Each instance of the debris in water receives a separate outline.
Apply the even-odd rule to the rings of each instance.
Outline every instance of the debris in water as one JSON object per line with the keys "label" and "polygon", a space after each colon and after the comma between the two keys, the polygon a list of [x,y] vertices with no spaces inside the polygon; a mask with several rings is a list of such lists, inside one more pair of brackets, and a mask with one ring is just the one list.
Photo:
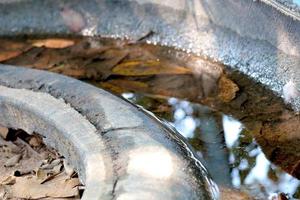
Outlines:
{"label": "debris in water", "polygon": [[74,45],[76,41],[68,39],[54,38],[50,38],[48,39],[36,40],[32,40],[32,46],[37,47],[55,48],[58,49],[62,48],[66,48]]}

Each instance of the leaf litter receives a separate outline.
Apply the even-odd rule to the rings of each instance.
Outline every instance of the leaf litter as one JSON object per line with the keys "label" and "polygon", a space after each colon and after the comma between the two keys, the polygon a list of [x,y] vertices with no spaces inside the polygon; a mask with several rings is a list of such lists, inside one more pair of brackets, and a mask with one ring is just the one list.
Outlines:
{"label": "leaf litter", "polygon": [[74,168],[61,156],[55,150],[48,147],[43,143],[42,137],[37,134],[29,135],[22,131],[11,130],[0,126],[0,199],[8,200],[27,199],[47,199],[51,200],[58,199],[80,199],[80,194],[83,187],[79,180]]}

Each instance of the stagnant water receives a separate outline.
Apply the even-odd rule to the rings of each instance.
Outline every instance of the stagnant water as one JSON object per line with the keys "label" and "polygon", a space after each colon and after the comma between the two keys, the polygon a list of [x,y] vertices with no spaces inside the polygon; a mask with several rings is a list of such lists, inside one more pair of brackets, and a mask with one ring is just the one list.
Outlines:
{"label": "stagnant water", "polygon": [[248,193],[252,196],[259,199],[265,199],[272,196],[277,193],[285,193],[294,198],[300,198],[300,181],[285,172],[273,164],[267,159],[251,134],[247,130],[242,123],[230,116],[211,109],[205,106],[174,98],[168,98],[168,99],[149,96],[137,93],[123,93],[122,96],[135,104],[140,105],[152,112],[161,119],[168,121],[177,129],[180,134],[186,138],[204,160],[207,167],[213,179],[219,186],[232,187],[239,189]]}
{"label": "stagnant water", "polygon": [[[39,40],[26,38],[19,40],[12,40],[4,39],[0,40],[0,63],[37,68],[67,75],[84,80],[122,96],[134,103],[142,106],[167,122],[172,123],[179,132],[184,136],[203,158],[212,177],[221,188],[237,188],[258,199],[266,199],[274,193],[285,193],[294,198],[300,198],[300,181],[281,170],[279,166],[295,176],[300,178],[299,150],[299,141],[294,139],[298,132],[298,126],[300,119],[282,100],[266,88],[236,71],[232,71],[227,67],[217,62],[169,48],[145,44],[141,41],[127,41],[98,38],[51,39]],[[272,160],[271,163],[266,157]]]}

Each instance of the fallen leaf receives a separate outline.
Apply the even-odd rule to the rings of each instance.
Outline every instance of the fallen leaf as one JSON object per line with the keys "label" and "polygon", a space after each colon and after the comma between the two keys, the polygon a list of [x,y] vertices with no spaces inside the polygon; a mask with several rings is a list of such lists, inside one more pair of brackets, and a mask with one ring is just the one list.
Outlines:
{"label": "fallen leaf", "polygon": [[15,155],[7,160],[4,165],[6,167],[12,167],[16,165],[20,160],[22,156],[21,154],[16,154],[18,155]]}
{"label": "fallen leaf", "polygon": [[23,53],[22,52],[21,50],[9,50],[7,51],[1,51],[0,54],[0,62],[5,61],[18,56]]}
{"label": "fallen leaf", "polygon": [[86,65],[86,70],[87,68],[86,74],[88,78],[93,78],[98,80],[101,79],[105,79],[110,76],[113,72],[112,73],[112,69],[124,59],[128,54],[126,51],[122,51],[115,49],[109,49],[104,52],[100,55],[94,58],[91,63],[90,63]]}
{"label": "fallen leaf", "polygon": [[42,145],[43,143],[43,141],[41,137],[37,135],[33,135],[29,140],[29,142],[28,142],[30,146],[34,147],[38,147]]}
{"label": "fallen leaf", "polygon": [[4,139],[6,139],[9,131],[8,128],[1,126],[0,127],[0,136]]}
{"label": "fallen leaf", "polygon": [[123,62],[115,67],[113,69],[113,74],[119,75],[130,76],[143,76],[147,75],[168,74],[190,74],[191,72],[192,71],[184,67],[178,66],[168,65],[165,63],[161,62],[158,60],[151,60],[143,61],[135,60],[131,60],[129,61]]}
{"label": "fallen leaf", "polygon": [[30,45],[22,40],[16,40],[4,39],[0,39],[0,48],[4,50],[15,50],[26,49],[31,48]]}
{"label": "fallen leaf", "polygon": [[53,179],[48,181],[43,184],[40,184],[40,181],[35,177],[17,177],[16,182],[11,188],[13,197],[17,198],[32,199],[37,199],[49,197],[58,198],[76,197],[79,193],[78,188],[77,186],[80,184],[78,178],[65,179],[67,177],[61,174],[60,174]]}
{"label": "fallen leaf", "polygon": [[61,171],[57,172],[56,172],[48,176],[43,180],[39,183],[42,184],[46,183],[46,182],[51,180],[55,178],[55,177],[61,173]]}
{"label": "fallen leaf", "polygon": [[[74,69],[70,68],[67,66],[63,64],[58,66],[57,66],[50,69],[49,71],[57,73],[65,74],[64,75],[73,77],[78,79],[85,78],[86,78],[86,69],[82,69],[76,68]],[[73,67],[75,66],[74,64]]]}
{"label": "fallen leaf", "polygon": [[127,89],[124,89],[117,85],[116,85],[106,82],[95,83],[97,82],[93,83],[95,85],[107,90],[111,91],[112,93],[119,94],[119,95],[127,91],[125,90]]}
{"label": "fallen leaf", "polygon": [[14,41],[5,39],[0,39],[0,62],[8,60],[14,58],[18,56],[24,52],[32,48],[31,45],[30,45],[25,42]]}
{"label": "fallen leaf", "polygon": [[149,85],[146,83],[138,81],[124,80],[112,80],[107,83],[117,86],[118,86],[127,90],[138,91],[143,91],[147,93],[147,90],[149,93],[148,89],[149,91]]}
{"label": "fallen leaf", "polygon": [[70,39],[54,38],[49,38],[51,39],[35,40],[31,40],[32,46],[37,47],[55,48],[66,48],[74,45],[75,43],[75,41]]}
{"label": "fallen leaf", "polygon": [[9,176],[2,181],[1,182],[2,185],[12,185],[16,183],[16,177],[13,176]]}

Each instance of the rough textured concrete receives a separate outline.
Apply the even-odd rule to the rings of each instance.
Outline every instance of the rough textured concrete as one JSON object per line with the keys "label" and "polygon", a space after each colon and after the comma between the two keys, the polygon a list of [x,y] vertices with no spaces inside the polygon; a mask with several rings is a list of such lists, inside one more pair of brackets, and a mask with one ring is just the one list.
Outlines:
{"label": "rough textured concrete", "polygon": [[0,86],[0,124],[6,127],[25,130],[29,134],[34,132],[42,134],[46,143],[57,150],[68,159],[69,162],[77,169],[80,177],[87,187],[83,199],[109,199],[110,194],[105,191],[112,186],[112,182],[107,182],[106,178],[111,176],[111,170],[106,169],[108,161],[104,166],[104,159],[109,159],[106,155],[103,140],[96,134],[96,128],[77,112],[61,100],[56,99],[48,94],[21,89],[14,89]]}
{"label": "rough textured concrete", "polygon": [[[105,177],[102,177],[108,188],[103,190],[104,196],[108,195],[110,199],[212,199],[216,198],[216,189],[209,177],[205,168],[204,168],[196,155],[180,136],[175,133],[139,108],[105,91],[71,78],[43,71],[0,65],[0,85],[21,89],[29,89],[38,92],[44,92],[63,100],[95,126],[99,139],[104,141],[105,151],[102,155],[104,164]],[[62,122],[68,124],[67,119]],[[37,126],[40,124],[32,123]],[[10,121],[14,119],[9,118]]]}
{"label": "rough textured concrete", "polygon": [[[282,6],[287,7],[285,8],[291,11],[296,13],[300,13],[300,1],[298,0],[276,0],[275,2],[282,5]],[[269,1],[271,0],[267,0]]]}
{"label": "rough textured concrete", "polygon": [[[0,36],[30,35],[42,35],[71,34],[116,37],[136,39],[145,35],[152,30],[155,34],[148,38],[148,42],[171,46],[178,48],[217,60],[249,76],[268,87],[282,97],[282,87],[290,80],[294,81],[299,88],[300,82],[300,73],[299,69],[300,61],[300,29],[299,12],[285,7],[278,1],[265,0],[261,1],[246,0],[242,1],[230,0],[221,1],[217,0],[203,0],[199,1],[191,0],[162,1],[154,0],[98,1],[94,0],[82,1],[77,0],[73,1],[63,0],[65,1],[51,0],[39,1],[25,0],[7,4],[3,2],[0,8]],[[73,33],[65,24],[61,16],[62,8],[67,8],[80,14],[86,23],[84,28],[79,32]],[[292,104],[295,110],[300,110],[300,96]]]}

